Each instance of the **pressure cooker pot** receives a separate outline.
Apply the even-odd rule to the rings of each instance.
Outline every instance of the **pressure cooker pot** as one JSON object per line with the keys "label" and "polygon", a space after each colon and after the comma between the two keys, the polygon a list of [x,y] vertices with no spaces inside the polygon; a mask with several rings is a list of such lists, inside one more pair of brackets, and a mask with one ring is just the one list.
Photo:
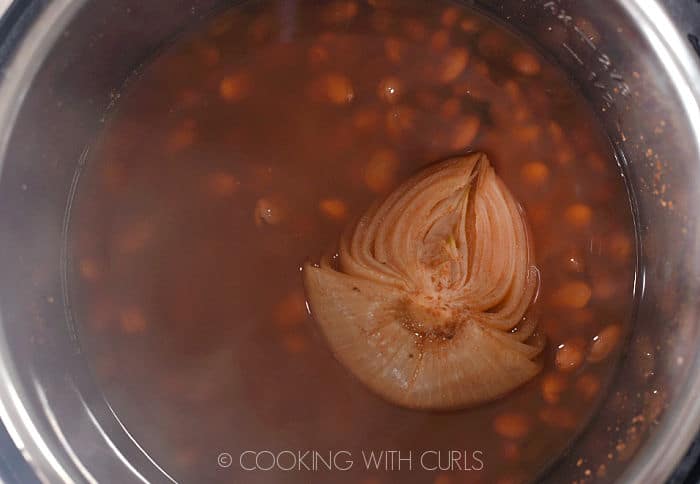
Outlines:
{"label": "pressure cooker pot", "polygon": [[[27,465],[21,478],[53,482],[168,482],[176,479],[132,434],[95,379],[84,350],[79,321],[70,292],[68,270],[74,262],[69,249],[76,193],[95,141],[104,128],[106,115],[119,101],[123,86],[145,69],[180,33],[239,3],[219,0],[80,0],[16,1],[9,7],[1,23],[0,148],[0,416],[13,444]],[[600,2],[561,0],[473,0],[453,3],[462,11],[475,11],[530,41],[544,57],[564,71],[584,96],[611,145],[627,191],[636,240],[631,329],[611,383],[592,420],[562,455],[557,457],[540,477],[542,482],[662,482],[670,476],[700,430],[700,193],[700,36],[700,5],[693,1],[619,0]],[[302,0],[271,0],[281,17],[287,18]],[[210,466],[223,469],[238,464],[238,456],[222,453]],[[233,183],[223,179],[218,189],[227,192]],[[235,98],[234,83],[221,92]],[[264,206],[260,223],[272,222]],[[324,209],[331,214],[340,212],[331,202]],[[343,103],[351,96],[345,89],[338,100]],[[293,24],[285,35],[294,35]]]}

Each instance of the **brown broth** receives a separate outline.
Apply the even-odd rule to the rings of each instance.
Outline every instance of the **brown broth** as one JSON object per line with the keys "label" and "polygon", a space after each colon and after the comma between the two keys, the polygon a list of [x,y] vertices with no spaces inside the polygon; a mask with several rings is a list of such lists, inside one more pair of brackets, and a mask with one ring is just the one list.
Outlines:
{"label": "brown broth", "polygon": [[[93,150],[77,194],[72,230],[71,294],[82,329],[81,339],[106,397],[132,435],[157,463],[179,482],[348,482],[510,483],[531,481],[561,454],[586,423],[611,376],[631,317],[635,249],[629,201],[609,144],[583,98],[560,71],[519,38],[480,14],[441,2],[383,0],[319,2],[250,2],[220,15],[177,40],[127,83]],[[491,404],[451,413],[416,412],[392,406],[365,389],[334,359],[306,310],[300,266],[333,248],[345,224],[406,177],[433,161],[471,150],[483,150],[528,214],[542,280],[540,325],[548,339],[543,373],[527,385]],[[246,450],[350,451],[355,465],[348,471],[243,471],[237,458]],[[430,471],[420,468],[421,453],[440,450],[444,466],[450,450],[482,451],[483,470]],[[412,451],[412,470],[367,471],[361,453],[375,450]],[[234,457],[229,469],[216,464],[222,451]]]}

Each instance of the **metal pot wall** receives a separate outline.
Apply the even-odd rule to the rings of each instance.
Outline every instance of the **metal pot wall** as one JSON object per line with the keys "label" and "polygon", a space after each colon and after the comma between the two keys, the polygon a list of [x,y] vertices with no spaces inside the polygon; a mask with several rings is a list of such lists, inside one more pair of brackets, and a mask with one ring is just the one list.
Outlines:
{"label": "metal pot wall", "polygon": [[[100,129],[102,115],[126,77],[180,30],[228,2],[213,0],[47,0],[14,3],[0,26],[4,36],[0,59],[4,64],[0,90],[0,268],[0,418],[30,468],[23,476],[34,474],[45,482],[168,482],[168,476],[134,441],[101,395],[85,366],[70,309],[65,303],[65,232],[75,177],[85,159],[85,148]],[[467,4],[485,11],[535,41],[547,55],[566,69],[599,113],[599,118],[614,145],[635,207],[639,256],[635,298],[637,307],[633,333],[612,388],[596,419],[543,480],[547,482],[569,482],[587,477],[583,471],[605,463],[606,472],[597,482],[664,482],[676,466],[700,428],[700,213],[700,70],[698,38],[687,28],[700,25],[700,4],[694,1],[610,0],[605,2],[561,0],[473,0]],[[607,454],[622,446],[624,458],[608,459]]]}

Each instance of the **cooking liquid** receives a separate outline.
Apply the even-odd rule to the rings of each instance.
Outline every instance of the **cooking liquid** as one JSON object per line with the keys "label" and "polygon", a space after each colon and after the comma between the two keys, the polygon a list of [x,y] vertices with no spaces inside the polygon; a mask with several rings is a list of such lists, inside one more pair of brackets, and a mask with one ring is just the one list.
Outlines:
{"label": "cooking liquid", "polygon": [[[631,213],[622,178],[610,146],[585,101],[557,67],[546,62],[530,45],[485,17],[447,2],[374,0],[328,2],[288,1],[247,3],[222,14],[179,38],[126,84],[90,156],[77,193],[71,231],[71,297],[81,329],[82,344],[106,398],[132,436],[167,473],[179,482],[238,482],[459,483],[528,482],[544,471],[585,425],[612,374],[631,315],[634,257]],[[333,250],[344,227],[399,182],[433,161],[474,150],[484,151],[527,213],[542,281],[539,294],[540,327],[548,339],[541,375],[495,403],[448,413],[418,412],[392,406],[370,392],[334,359],[306,308],[300,266]]]}

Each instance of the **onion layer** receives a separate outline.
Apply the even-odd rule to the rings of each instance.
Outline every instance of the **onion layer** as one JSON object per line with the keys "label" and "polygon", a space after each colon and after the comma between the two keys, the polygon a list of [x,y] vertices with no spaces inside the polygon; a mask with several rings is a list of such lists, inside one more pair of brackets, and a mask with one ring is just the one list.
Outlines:
{"label": "onion layer", "polygon": [[495,173],[485,154],[478,153],[433,165],[402,184],[382,202],[372,208],[341,238],[337,265],[326,259],[318,266],[307,264],[304,271],[307,294],[313,314],[337,358],[365,385],[391,402],[406,407],[424,409],[450,409],[470,406],[496,399],[535,377],[542,365],[536,360],[545,343],[536,331],[536,319],[527,311],[536,296],[539,280],[533,261],[526,220],[516,200]]}

